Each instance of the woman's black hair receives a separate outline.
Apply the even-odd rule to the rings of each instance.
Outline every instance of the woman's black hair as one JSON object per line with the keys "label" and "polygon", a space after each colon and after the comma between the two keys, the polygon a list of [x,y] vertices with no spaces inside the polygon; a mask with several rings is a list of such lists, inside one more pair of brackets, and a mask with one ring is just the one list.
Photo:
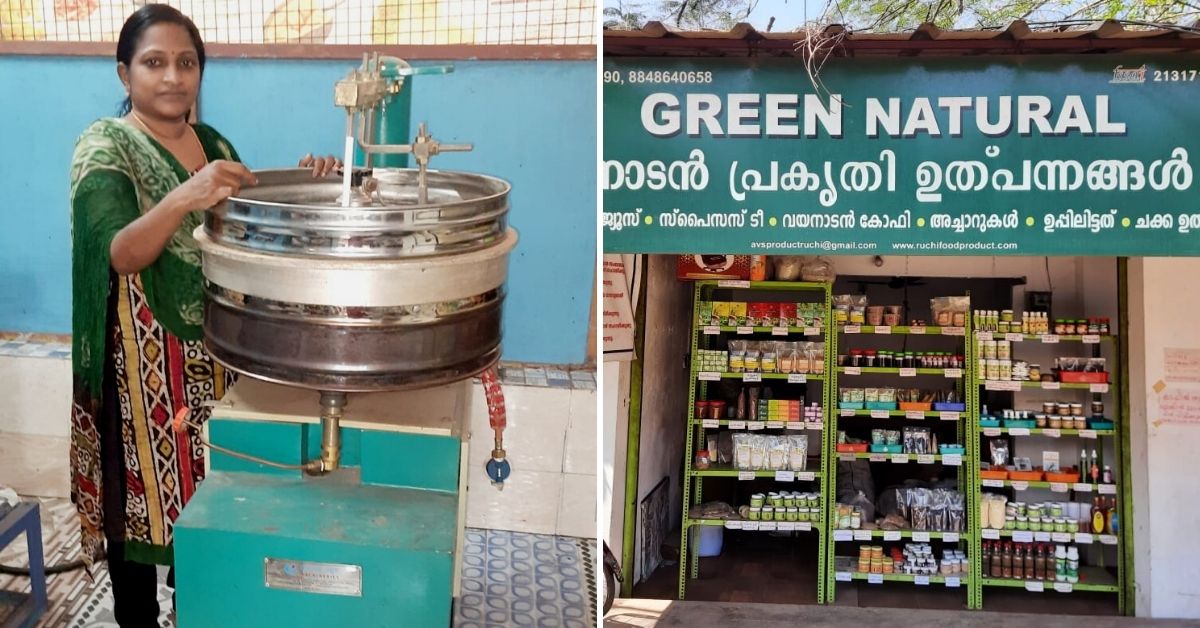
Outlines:
{"label": "woman's black hair", "polygon": [[[192,20],[173,7],[163,4],[146,4],[129,16],[121,30],[116,50],[116,60],[130,68],[133,55],[146,31],[154,25],[166,23],[179,25],[187,30],[197,52],[199,68],[202,76],[205,64],[205,52],[203,42],[198,29]],[[126,97],[120,108],[119,116],[128,114],[132,107],[130,98]]]}

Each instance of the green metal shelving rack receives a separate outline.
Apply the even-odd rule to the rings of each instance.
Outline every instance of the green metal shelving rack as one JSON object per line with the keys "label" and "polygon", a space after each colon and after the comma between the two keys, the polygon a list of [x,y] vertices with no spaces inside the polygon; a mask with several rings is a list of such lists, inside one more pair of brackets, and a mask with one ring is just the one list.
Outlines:
{"label": "green metal shelving rack", "polygon": [[[693,469],[697,438],[705,442],[705,430],[716,427],[728,427],[729,420],[700,420],[695,417],[695,401],[707,397],[709,380],[740,379],[747,382],[789,380],[798,385],[820,384],[823,413],[821,436],[819,440],[820,464],[818,469],[794,473],[798,481],[817,482],[822,503],[822,520],[817,522],[797,522],[795,528],[802,538],[808,533],[814,535],[818,544],[818,561],[815,567],[818,571],[818,603],[825,603],[826,587],[821,571],[825,565],[828,548],[827,525],[829,495],[828,482],[829,465],[827,452],[831,450],[830,426],[830,375],[833,361],[829,345],[832,328],[830,312],[831,284],[803,282],[760,282],[708,280],[694,282],[691,332],[691,353],[685,458],[678,599],[685,599],[688,579],[699,576],[699,553],[690,551],[690,534],[693,527],[719,525],[736,530],[742,522],[733,523],[715,519],[690,519],[689,508],[702,502],[704,477],[742,477],[751,472],[755,478],[775,478],[775,471],[742,472],[731,468],[711,467],[704,471]],[[710,338],[724,334],[778,333],[783,328],[759,327],[708,326],[699,324],[699,303],[707,299],[714,289],[723,289],[807,293],[818,292],[825,314],[824,326],[817,328],[787,327],[787,337],[822,335],[827,343],[823,375],[810,374],[801,379],[787,374],[763,373],[757,377],[739,373],[702,374],[696,367],[696,350],[705,348]],[[777,425],[763,425],[763,429],[788,429],[788,425],[781,422]]]}
{"label": "green metal shelving rack", "polygon": [[[911,369],[864,367],[836,367],[829,378],[829,397],[835,406],[838,399],[839,379],[848,372],[856,374],[880,374],[910,377],[922,376],[931,377],[943,376],[961,383],[966,410],[959,412],[885,410],[851,410],[829,409],[830,423],[827,429],[829,478],[826,482],[828,495],[825,518],[829,523],[830,546],[826,562],[827,602],[833,602],[836,597],[837,582],[864,581],[873,583],[899,582],[960,587],[966,591],[968,608],[976,608],[971,585],[976,558],[971,548],[976,527],[971,522],[977,518],[977,508],[972,509],[970,487],[974,486],[972,469],[979,466],[971,462],[978,458],[968,437],[973,390],[970,368],[974,362],[969,319],[965,327],[911,326],[884,327],[861,325],[835,326],[835,333],[831,333],[832,353],[837,353],[842,342],[842,336],[867,335],[947,336],[961,338],[966,365],[956,373],[947,373],[948,369]],[[935,419],[955,421],[958,440],[964,444],[964,453],[960,456],[957,474],[959,489],[964,495],[966,522],[965,529],[956,535],[959,547],[966,547],[970,566],[967,574],[958,577],[937,575],[922,577],[903,574],[868,574],[839,571],[835,548],[837,542],[878,540],[892,542],[917,539],[919,543],[950,536],[949,542],[954,542],[954,533],[914,531],[838,530],[834,528],[836,518],[831,510],[836,506],[837,463],[842,460],[868,459],[874,462],[931,464],[944,463],[944,456],[939,454],[920,456],[914,454],[836,453],[836,436],[841,418],[866,417],[907,421],[902,425],[921,425],[915,422]]]}
{"label": "green metal shelving rack", "polygon": [[[1126,472],[1128,465],[1124,444],[1127,414],[1118,374],[1123,367],[1121,345],[1117,335],[1094,337],[1075,335],[992,334],[988,332],[974,332],[970,344],[974,348],[980,339],[1003,336],[1013,341],[1014,357],[1021,342],[1060,343],[1086,342],[1095,347],[1093,354],[1099,354],[1102,344],[1110,344],[1115,365],[1110,370],[1110,381],[1104,385],[1085,384],[1050,384],[1035,382],[991,382],[980,378],[974,362],[969,367],[974,397],[970,407],[972,434],[970,440],[977,452],[971,463],[974,476],[972,483],[973,512],[978,514],[984,488],[1007,488],[1018,492],[1033,489],[1063,489],[1064,485],[1041,481],[983,480],[980,473],[984,438],[998,435],[1022,436],[1054,436],[1054,429],[1018,429],[1015,435],[1012,428],[984,428],[979,425],[981,389],[1018,393],[1028,389],[1086,391],[1090,395],[1109,395],[1113,398],[1111,418],[1115,427],[1111,430],[1087,430],[1057,429],[1057,438],[1112,438],[1115,486],[1090,483],[1066,483],[1066,500],[1081,490],[1087,494],[1117,497],[1122,526],[1116,535],[1084,535],[1080,538],[1074,533],[1032,533],[1043,542],[1083,545],[1120,545],[1116,551],[1117,573],[1115,577],[1101,567],[1080,566],[1080,582],[1067,586],[1057,582],[1029,583],[1023,580],[988,577],[982,560],[972,560],[974,608],[983,608],[985,587],[1025,588],[1033,592],[1061,592],[1083,591],[1117,594],[1119,613],[1128,614],[1127,594],[1132,581],[1127,575],[1133,561],[1128,555],[1129,534],[1130,488]],[[982,557],[982,544],[985,539],[1027,537],[1024,531],[981,530],[976,516],[972,555]]]}

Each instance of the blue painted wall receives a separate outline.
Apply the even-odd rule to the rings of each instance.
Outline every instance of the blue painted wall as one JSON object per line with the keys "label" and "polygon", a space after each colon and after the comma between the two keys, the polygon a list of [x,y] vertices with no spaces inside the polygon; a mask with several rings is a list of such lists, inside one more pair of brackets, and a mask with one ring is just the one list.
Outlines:
{"label": "blue painted wall", "polygon": [[[442,155],[435,167],[474,171],[504,178],[513,184],[511,222],[522,238],[511,260],[505,327],[505,359],[573,364],[584,359],[596,253],[596,139],[595,64],[591,62],[466,62],[456,62],[452,75],[416,77],[413,122],[427,121],[434,136],[445,142],[474,142],[474,153]],[[0,283],[0,330],[70,333],[70,251],[67,173],[75,137],[95,118],[113,115],[123,94],[111,59],[0,56]],[[332,105],[332,85],[352,67],[352,62],[215,59],[208,64],[201,93],[201,117],[228,137],[251,168],[290,166],[307,151],[340,154],[345,115]]]}

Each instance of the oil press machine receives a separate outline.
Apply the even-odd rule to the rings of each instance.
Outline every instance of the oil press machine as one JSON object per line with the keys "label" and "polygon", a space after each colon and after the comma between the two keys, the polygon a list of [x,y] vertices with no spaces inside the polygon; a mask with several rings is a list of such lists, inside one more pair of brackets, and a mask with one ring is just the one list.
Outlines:
{"label": "oil press machine", "polygon": [[446,68],[414,69],[402,60],[375,55],[335,84],[334,101],[348,116],[344,172],[314,179],[308,169],[258,170],[259,183],[211,210],[194,235],[202,250],[206,282],[205,343],[215,359],[243,375],[202,426],[181,411],[175,429],[209,446],[208,475],[173,528],[179,626],[449,626],[458,580],[463,537],[471,406],[471,378],[481,374],[497,444],[485,471],[497,486],[509,473],[501,438],[504,404],[493,369],[500,355],[501,316],[508,257],[518,237],[507,225],[509,184],[491,176],[429,168],[437,154],[473,148],[437,142],[422,124],[413,141],[407,140],[413,74],[447,72]]}

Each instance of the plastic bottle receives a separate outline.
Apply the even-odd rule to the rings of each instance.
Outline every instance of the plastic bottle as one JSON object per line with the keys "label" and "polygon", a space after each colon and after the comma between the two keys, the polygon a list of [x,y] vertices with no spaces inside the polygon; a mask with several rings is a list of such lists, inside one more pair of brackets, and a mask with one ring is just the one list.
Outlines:
{"label": "plastic bottle", "polygon": [[1036,544],[1035,571],[1035,580],[1044,580],[1046,577],[1046,559],[1044,546],[1040,544]]}
{"label": "plastic bottle", "polygon": [[1081,483],[1086,482],[1088,477],[1087,458],[1087,454],[1086,449],[1081,449],[1079,469],[1079,482]]}
{"label": "plastic bottle", "polygon": [[1067,553],[1065,547],[1061,545],[1057,545],[1055,551],[1055,562],[1056,566],[1055,571],[1055,581],[1061,582],[1065,582],[1067,578]]}
{"label": "plastic bottle", "polygon": [[1105,484],[1113,484],[1113,474],[1110,466],[1105,464],[1102,476],[1102,482]]}
{"label": "plastic bottle", "polygon": [[1093,448],[1091,465],[1089,469],[1089,475],[1091,483],[1098,483],[1100,478],[1100,470],[1098,462],[1097,452]]}
{"label": "plastic bottle", "polygon": [[1078,583],[1079,552],[1076,546],[1072,545],[1067,549],[1067,563],[1066,578],[1069,583]]}
{"label": "plastic bottle", "polygon": [[1100,501],[1101,497],[1096,497],[1094,500],[1091,512],[1092,520],[1092,534],[1103,534],[1105,527],[1105,518]]}
{"label": "plastic bottle", "polygon": [[760,255],[751,255],[750,280],[753,281],[766,281],[767,265],[767,257]]}

